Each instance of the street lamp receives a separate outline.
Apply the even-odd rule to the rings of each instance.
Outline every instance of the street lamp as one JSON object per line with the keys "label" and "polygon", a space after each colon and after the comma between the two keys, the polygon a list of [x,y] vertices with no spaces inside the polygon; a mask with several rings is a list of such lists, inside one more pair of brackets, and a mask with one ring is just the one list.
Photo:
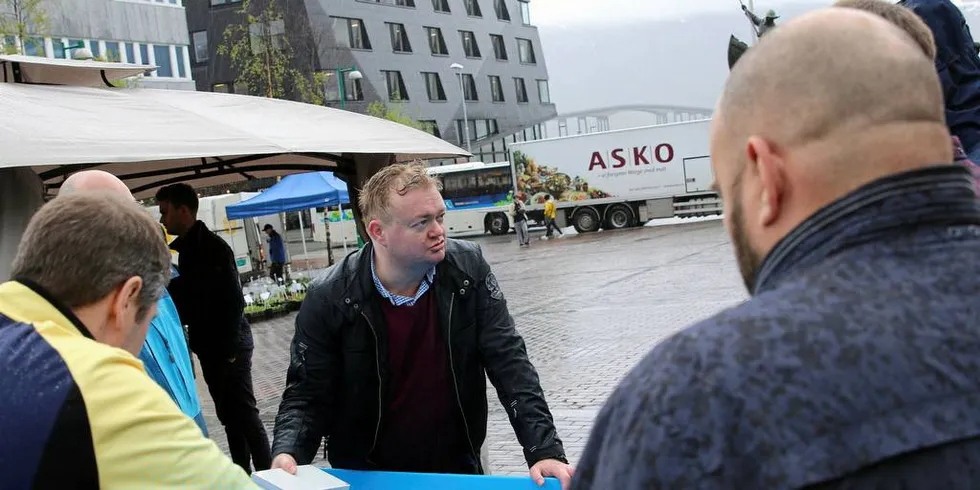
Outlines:
{"label": "street lamp", "polygon": [[466,104],[465,92],[462,79],[462,71],[464,67],[458,63],[454,63],[449,67],[453,70],[457,72],[462,99],[463,114],[464,120],[464,131],[467,150],[471,154],[472,152],[468,127],[468,118]]}
{"label": "street lamp", "polygon": [[346,94],[344,78],[344,73],[349,73],[350,80],[359,80],[363,78],[362,73],[355,67],[348,68],[336,68],[335,71],[337,75],[340,95],[340,109],[346,109]]}

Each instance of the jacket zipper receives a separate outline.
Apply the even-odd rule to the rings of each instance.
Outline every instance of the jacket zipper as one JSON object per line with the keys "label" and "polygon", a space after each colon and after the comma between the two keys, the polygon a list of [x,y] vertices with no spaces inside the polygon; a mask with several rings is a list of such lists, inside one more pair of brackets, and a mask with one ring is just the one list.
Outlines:
{"label": "jacket zipper", "polygon": [[380,364],[380,353],[378,336],[374,327],[367,315],[362,310],[361,314],[367,322],[375,339],[376,355],[376,363],[378,382],[378,419],[372,445],[368,453],[368,459],[375,449],[379,435],[382,419],[383,400],[382,387],[382,380]]}
{"label": "jacket zipper", "polygon": [[454,391],[464,426],[464,429],[469,447],[476,460],[480,474],[484,473],[480,456],[474,448],[464,410],[460,398],[457,378],[454,365],[451,340],[452,322],[452,316],[455,299],[455,293],[452,293],[449,311],[449,325],[447,331],[447,346],[449,355],[450,367],[453,380]]}

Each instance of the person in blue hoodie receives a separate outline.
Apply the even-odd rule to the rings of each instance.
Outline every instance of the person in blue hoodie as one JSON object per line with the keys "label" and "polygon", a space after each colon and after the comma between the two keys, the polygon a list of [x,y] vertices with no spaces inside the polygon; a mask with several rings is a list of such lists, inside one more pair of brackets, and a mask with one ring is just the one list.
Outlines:
{"label": "person in blue hoodie", "polygon": [[712,121],[710,156],[738,269],[751,297],[663,340],[626,375],[599,413],[573,479],[572,490],[628,488],[721,490],[980,489],[980,328],[980,253],[980,208],[969,169],[954,163],[949,131],[945,124],[942,88],[932,62],[908,35],[885,19],[853,8],[825,8],[801,16],[771,32],[741,58],[732,71]]}
{"label": "person in blue hoodie", "polygon": [[[197,391],[189,348],[183,327],[174,304],[168,293],[165,291],[157,305],[158,311],[157,316],[152,319],[139,356],[147,373],[174,401],[184,414],[196,422],[206,438],[208,433]],[[58,195],[68,195],[78,192],[108,192],[121,194],[132,200],[133,196],[124,183],[112,174],[97,170],[86,170],[71,175],[62,185]],[[177,268],[171,265],[171,279],[178,276]],[[166,234],[161,226],[161,239],[166,241]]]}
{"label": "person in blue hoodie", "polygon": [[952,134],[960,140],[969,159],[975,162],[980,161],[980,58],[977,54],[977,47],[961,10],[949,0],[901,0],[898,4],[907,7],[917,14],[929,27],[933,34],[937,50],[935,64],[942,86],[945,103],[945,117]]}
{"label": "person in blue hoodie", "polygon": [[[177,310],[169,294],[166,290],[158,303],[158,313],[151,322],[139,358],[143,361],[147,374],[162,387],[186,415],[195,421],[206,438],[208,433],[197,392],[192,363],[186,338]],[[171,278],[178,277],[180,272],[171,264]]]}

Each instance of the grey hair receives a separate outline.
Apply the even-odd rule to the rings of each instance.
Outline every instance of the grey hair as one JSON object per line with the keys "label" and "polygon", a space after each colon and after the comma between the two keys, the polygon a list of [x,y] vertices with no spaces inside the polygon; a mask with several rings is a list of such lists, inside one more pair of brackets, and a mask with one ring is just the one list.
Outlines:
{"label": "grey hair", "polygon": [[170,278],[170,255],[156,222],[139,205],[120,196],[99,192],[80,192],[56,198],[43,206],[32,218],[19,244],[18,251],[12,265],[12,277],[33,281],[69,308],[84,307],[100,301],[132,277],[140,277],[143,283],[138,299],[139,309],[137,317],[142,321],[152,306],[161,298]]}

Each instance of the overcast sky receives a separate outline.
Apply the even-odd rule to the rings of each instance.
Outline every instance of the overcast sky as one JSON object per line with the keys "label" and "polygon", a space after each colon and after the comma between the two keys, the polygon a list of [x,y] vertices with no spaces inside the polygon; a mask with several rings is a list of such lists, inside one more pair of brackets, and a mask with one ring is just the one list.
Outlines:
{"label": "overcast sky", "polygon": [[[643,19],[656,20],[669,20],[682,19],[687,16],[703,13],[730,11],[739,9],[739,0],[558,0],[532,0],[531,5],[532,22],[536,25],[545,26],[587,24],[593,25],[607,23],[630,22]],[[754,7],[757,12],[763,12],[769,8],[778,8],[779,4],[792,3],[800,3],[801,0],[756,0]],[[805,3],[815,3],[809,0]],[[828,5],[833,0],[827,0]]]}

